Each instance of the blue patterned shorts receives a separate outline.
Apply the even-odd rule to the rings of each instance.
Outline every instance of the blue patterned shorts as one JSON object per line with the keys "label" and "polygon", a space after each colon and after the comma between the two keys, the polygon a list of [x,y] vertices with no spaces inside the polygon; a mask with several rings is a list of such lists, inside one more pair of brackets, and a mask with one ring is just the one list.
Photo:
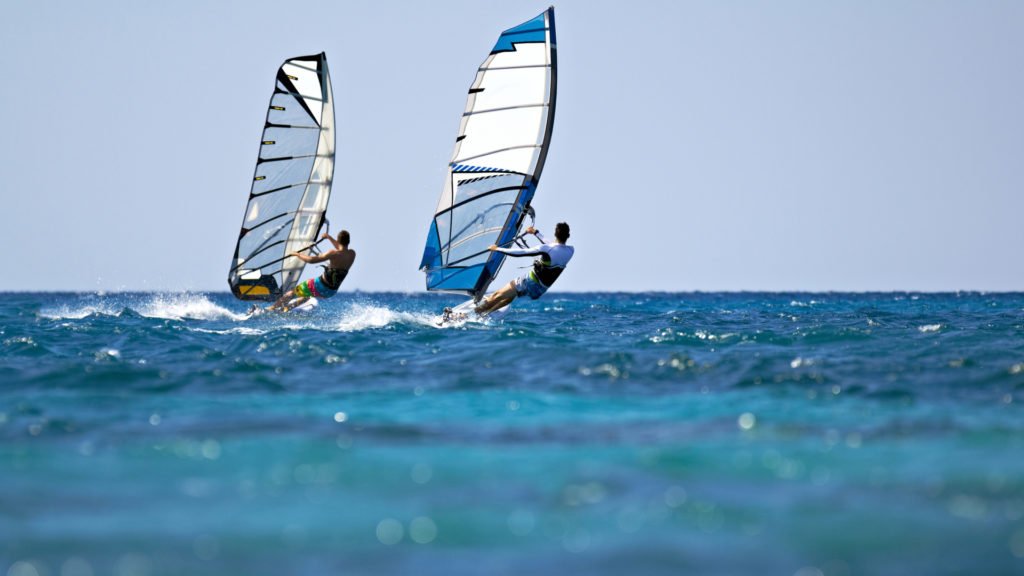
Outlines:
{"label": "blue patterned shorts", "polygon": [[336,290],[331,289],[326,286],[321,277],[318,277],[308,280],[297,285],[294,292],[297,296],[306,298],[313,297],[324,299],[332,297],[336,294]]}
{"label": "blue patterned shorts", "polygon": [[536,278],[532,270],[530,273],[515,280],[515,288],[518,296],[529,295],[531,299],[535,300],[539,298],[546,292],[547,288],[540,283]]}

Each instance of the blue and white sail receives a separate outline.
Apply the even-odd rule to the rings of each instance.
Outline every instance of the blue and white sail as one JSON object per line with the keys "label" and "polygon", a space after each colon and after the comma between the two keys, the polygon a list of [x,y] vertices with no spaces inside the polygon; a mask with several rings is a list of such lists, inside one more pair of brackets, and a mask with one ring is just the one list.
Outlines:
{"label": "blue and white sail", "polygon": [[425,272],[427,290],[466,294],[479,300],[497,274],[506,256],[487,251],[488,245],[508,246],[517,238],[535,192],[547,155],[555,112],[557,68],[554,11],[553,7],[531,20],[504,31],[486,59],[479,68],[471,87],[442,192],[429,232],[420,269]]}
{"label": "blue and white sail", "polygon": [[229,284],[236,298],[246,300],[271,300],[296,286],[305,264],[287,253],[311,249],[324,222],[333,179],[335,147],[334,105],[331,85],[325,53],[316,55],[290,58],[277,71],[275,87],[268,107],[258,158],[242,225],[229,272]]}

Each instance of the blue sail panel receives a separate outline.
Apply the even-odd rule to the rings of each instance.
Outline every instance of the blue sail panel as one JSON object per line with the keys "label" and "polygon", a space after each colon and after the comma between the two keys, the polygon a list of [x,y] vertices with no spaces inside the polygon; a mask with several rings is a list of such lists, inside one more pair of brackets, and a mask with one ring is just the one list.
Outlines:
{"label": "blue sail panel", "polygon": [[545,33],[547,29],[545,18],[546,13],[542,13],[533,19],[503,32],[492,50],[492,54],[498,52],[515,50],[514,43],[533,42],[545,42],[546,38]]}
{"label": "blue sail panel", "polygon": [[435,220],[431,225],[424,251],[424,254],[420,266],[421,269],[434,269],[442,266],[442,255],[436,222]]}
{"label": "blue sail panel", "polygon": [[472,290],[485,266],[483,263],[478,265],[465,267],[442,268],[429,271],[427,275],[427,281],[428,289],[442,291],[456,291],[460,292]]}
{"label": "blue sail panel", "polygon": [[545,30],[547,26],[545,17],[549,14],[547,10],[532,19],[514,27],[508,29],[502,32],[502,36],[510,34],[536,31],[537,30]]}

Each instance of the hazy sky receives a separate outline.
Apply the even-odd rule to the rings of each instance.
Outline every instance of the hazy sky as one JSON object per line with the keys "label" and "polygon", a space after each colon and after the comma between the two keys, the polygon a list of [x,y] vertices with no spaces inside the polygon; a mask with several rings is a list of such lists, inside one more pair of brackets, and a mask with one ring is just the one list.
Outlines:
{"label": "hazy sky", "polygon": [[[542,230],[567,220],[577,252],[555,290],[1024,290],[1024,225],[1024,1],[630,1],[563,0],[556,3],[559,70],[558,101],[550,153],[534,204]],[[326,51],[335,89],[338,138],[335,186],[328,214],[333,226],[349,228],[359,257],[345,289],[421,291],[424,277],[417,269],[469,86],[500,31],[540,14],[548,3],[527,1],[51,2],[17,0],[6,3],[0,24],[4,136],[0,141],[0,235],[5,263],[0,290],[227,290],[226,275],[242,217],[276,68],[288,57]]]}

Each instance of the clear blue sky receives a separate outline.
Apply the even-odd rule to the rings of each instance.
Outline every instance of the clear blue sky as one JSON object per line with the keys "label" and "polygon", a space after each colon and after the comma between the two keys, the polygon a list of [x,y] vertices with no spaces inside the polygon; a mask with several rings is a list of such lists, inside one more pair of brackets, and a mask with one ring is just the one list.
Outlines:
{"label": "clear blue sky", "polygon": [[[571,223],[577,254],[556,290],[1024,290],[1024,225],[1024,3],[1017,1],[810,1],[730,2],[564,0],[557,3],[559,90],[552,146],[534,205],[545,231],[562,219]],[[421,291],[424,283],[417,266],[473,74],[500,32],[541,12],[548,2],[507,1],[219,2],[15,2],[6,4],[0,25],[4,126],[0,147],[0,235],[5,263],[0,290],[227,290],[226,275],[247,195],[274,73],[287,57],[326,51],[332,71],[339,133],[331,222],[350,229],[359,258],[346,289]]]}

